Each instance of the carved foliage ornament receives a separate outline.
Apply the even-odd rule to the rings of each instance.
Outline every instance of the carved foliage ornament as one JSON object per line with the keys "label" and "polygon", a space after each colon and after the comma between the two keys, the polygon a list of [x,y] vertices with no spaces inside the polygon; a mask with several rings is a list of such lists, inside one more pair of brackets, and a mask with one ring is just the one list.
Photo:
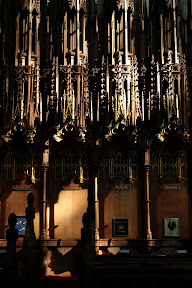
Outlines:
{"label": "carved foliage ornament", "polygon": [[134,1],[132,0],[126,0],[127,5],[126,6],[128,7],[125,7],[125,0],[117,0],[117,6],[120,11],[121,7],[123,9],[127,8],[127,11],[130,7],[132,11],[133,13],[134,11]]}
{"label": "carved foliage ornament", "polygon": [[68,0],[69,6],[71,9],[74,7],[76,8],[76,0]]}
{"label": "carved foliage ornament", "polygon": [[[173,0],[165,0],[166,3],[168,7],[171,6],[172,6]],[[175,0],[175,4],[176,6],[180,6],[180,0]]]}
{"label": "carved foliage ornament", "polygon": [[[78,0],[79,2],[79,9],[84,9],[82,10],[86,11],[86,2],[88,1],[84,0]],[[78,1],[74,0],[68,0],[69,5],[70,9],[73,9],[73,6],[76,10],[76,2]]]}

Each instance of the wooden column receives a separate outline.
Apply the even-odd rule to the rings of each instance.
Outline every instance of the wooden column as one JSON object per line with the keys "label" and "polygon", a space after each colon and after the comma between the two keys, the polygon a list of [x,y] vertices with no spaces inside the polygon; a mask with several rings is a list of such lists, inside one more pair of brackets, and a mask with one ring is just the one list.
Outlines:
{"label": "wooden column", "polygon": [[99,240],[100,239],[99,234],[99,207],[98,192],[98,179],[99,178],[95,177],[95,240]]}
{"label": "wooden column", "polygon": [[82,51],[85,56],[85,46],[86,42],[85,37],[85,24],[86,26],[85,21],[85,16],[83,13],[82,20],[82,26],[83,24],[82,31]]}
{"label": "wooden column", "polygon": [[127,14],[127,0],[124,1],[125,9],[125,13],[124,11],[125,15],[125,64],[128,65],[128,29]]}
{"label": "wooden column", "polygon": [[31,87],[31,76],[28,76],[28,86],[27,101],[27,114],[26,112],[27,116],[28,118],[29,109],[30,101]]}
{"label": "wooden column", "polygon": [[65,67],[67,64],[66,53],[68,52],[67,41],[67,13],[66,11],[64,18],[64,30],[63,34],[64,32],[63,43],[63,51],[64,63]]}
{"label": "wooden column", "polygon": [[134,14],[131,14],[130,24],[131,36],[131,50],[133,57],[135,55],[135,51],[134,48],[135,44],[134,33],[133,20],[134,22]]}
{"label": "wooden column", "polygon": [[47,197],[46,188],[47,176],[47,172],[49,165],[49,148],[48,148],[44,150],[43,155],[42,171],[43,173],[43,189],[42,206],[42,224],[40,236],[40,239],[49,239],[49,234],[47,230]]}
{"label": "wooden column", "polygon": [[145,166],[144,164],[145,172],[145,197],[146,215],[146,222],[147,234],[147,238],[148,240],[152,240],[151,224],[150,221],[150,202],[149,185],[149,178],[150,160],[150,148],[146,148],[148,149],[145,152]]}
{"label": "wooden column", "polygon": [[76,51],[77,63],[75,64],[79,65],[80,63],[80,33],[79,28],[80,30],[79,15],[79,0],[76,0],[77,13],[76,14]]}
{"label": "wooden column", "polygon": [[39,110],[40,96],[39,86],[40,82],[40,68],[38,63],[36,67],[37,71],[37,82],[36,86],[37,84],[36,91],[36,115],[40,116],[39,115],[39,112],[40,108]]}
{"label": "wooden column", "polygon": [[40,47],[39,32],[40,18],[39,14],[37,17],[36,15],[36,46],[35,51],[37,58],[37,63],[40,64]]}
{"label": "wooden column", "polygon": [[111,23],[112,37],[111,36],[112,40],[112,48],[111,53],[112,61],[112,65],[115,65],[115,60],[113,56],[114,56],[115,50],[115,39],[116,35],[115,30],[115,11],[113,11]]}
{"label": "wooden column", "polygon": [[174,30],[174,38],[175,52],[175,63],[178,63],[177,56],[177,38],[176,23],[176,19],[175,4],[175,0],[173,0],[173,16]]}
{"label": "wooden column", "polygon": [[178,76],[178,100],[179,104],[178,102],[179,106],[179,115],[183,115],[181,113],[181,101],[182,103],[181,98],[181,83],[180,68],[180,64],[178,67],[178,73],[179,71]]}
{"label": "wooden column", "polygon": [[30,103],[29,118],[29,124],[33,129],[34,125],[34,106],[33,91],[33,83],[34,79],[32,71],[32,67],[29,68],[29,70],[31,75],[30,79],[31,77],[31,88],[30,99]]}
{"label": "wooden column", "polygon": [[58,114],[59,99],[59,67],[58,60],[58,56],[56,56],[56,66],[55,64],[56,68],[56,87],[57,101],[56,111]]}
{"label": "wooden column", "polygon": [[18,57],[19,43],[19,28],[20,16],[20,12],[19,12],[16,18],[16,40],[15,55],[15,66],[18,66],[18,59],[17,55]]}
{"label": "wooden column", "polygon": [[164,34],[163,19],[163,12],[161,12],[160,17],[160,22],[161,36],[161,54],[162,64],[164,64]]}
{"label": "wooden column", "polygon": [[117,51],[121,50],[120,49],[120,23],[117,19]]}
{"label": "wooden column", "polygon": [[31,64],[31,59],[32,43],[32,0],[30,0],[29,5],[29,15],[28,24],[29,22],[28,27],[28,66],[32,65]]}

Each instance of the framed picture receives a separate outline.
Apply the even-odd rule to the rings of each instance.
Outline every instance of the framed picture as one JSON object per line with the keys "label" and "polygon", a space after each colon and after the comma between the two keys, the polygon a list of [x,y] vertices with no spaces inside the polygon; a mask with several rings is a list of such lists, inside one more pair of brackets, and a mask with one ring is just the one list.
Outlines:
{"label": "framed picture", "polygon": [[18,230],[18,236],[24,236],[25,234],[26,228],[26,224],[27,222],[26,217],[22,216],[17,216],[17,220],[15,228]]}
{"label": "framed picture", "polygon": [[179,237],[179,218],[164,218],[164,236],[169,237]]}
{"label": "framed picture", "polygon": [[113,237],[124,237],[128,236],[128,219],[126,218],[114,218],[113,220],[112,218],[113,232]]}

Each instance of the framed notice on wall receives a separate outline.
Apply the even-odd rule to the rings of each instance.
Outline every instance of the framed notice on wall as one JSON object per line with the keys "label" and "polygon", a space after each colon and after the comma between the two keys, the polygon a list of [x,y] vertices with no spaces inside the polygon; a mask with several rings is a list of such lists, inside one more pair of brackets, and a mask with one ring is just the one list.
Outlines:
{"label": "framed notice on wall", "polygon": [[179,218],[164,218],[164,236],[169,237],[179,237]]}
{"label": "framed notice on wall", "polygon": [[25,234],[26,228],[26,224],[27,222],[26,217],[22,216],[17,216],[17,220],[15,228],[18,230],[18,236],[24,236]]}
{"label": "framed notice on wall", "polygon": [[128,219],[126,218],[114,218],[113,220],[112,218],[113,232],[113,237],[124,237],[128,236]]}

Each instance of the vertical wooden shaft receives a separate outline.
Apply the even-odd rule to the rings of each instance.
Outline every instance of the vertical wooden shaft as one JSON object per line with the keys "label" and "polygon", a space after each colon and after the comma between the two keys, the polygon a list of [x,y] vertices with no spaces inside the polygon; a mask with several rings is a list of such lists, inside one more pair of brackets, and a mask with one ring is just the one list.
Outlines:
{"label": "vertical wooden shaft", "polygon": [[125,8],[125,13],[124,11],[125,15],[125,64],[128,65],[128,29],[127,14],[127,0],[125,0],[125,4],[124,2]]}
{"label": "vertical wooden shaft", "polygon": [[[47,190],[46,184],[47,180],[47,172],[49,165],[49,148],[48,148],[44,150],[43,155],[42,171],[43,173],[43,185],[42,202],[42,224],[40,236],[41,239],[48,239],[49,237],[47,229],[47,194],[46,190]],[[49,142],[48,141],[44,144],[48,145]]]}
{"label": "vertical wooden shaft", "polygon": [[83,17],[82,22],[83,27],[82,28],[82,51],[85,56],[85,41],[86,43],[85,36],[85,24],[86,26],[85,21],[85,15],[81,16]]}
{"label": "vertical wooden shaft", "polygon": [[56,111],[58,114],[59,104],[59,68],[58,59],[58,55],[56,58],[56,88],[57,100]]}
{"label": "vertical wooden shaft", "polygon": [[79,65],[78,69],[77,82],[77,99],[76,110],[75,108],[76,112],[77,118],[80,124],[80,119],[81,103],[81,68]]}
{"label": "vertical wooden shaft", "polygon": [[164,32],[163,29],[164,31],[163,22],[163,12],[161,12],[160,17],[160,22],[161,36],[161,54],[162,64],[164,64],[164,37],[163,34],[164,36]]}
{"label": "vertical wooden shaft", "polygon": [[99,240],[100,236],[99,238],[99,207],[98,192],[98,180],[96,176],[95,179],[95,240]]}
{"label": "vertical wooden shaft", "polygon": [[175,52],[175,63],[179,62],[177,60],[177,38],[176,23],[176,17],[175,4],[175,0],[173,0],[173,16],[174,30],[174,38]]}
{"label": "vertical wooden shaft", "polygon": [[66,11],[64,18],[64,30],[63,34],[64,32],[63,43],[63,53],[64,61],[64,65],[67,65],[67,61],[66,54],[68,52],[67,41],[67,31],[68,33],[67,28],[67,13]]}
{"label": "vertical wooden shaft", "polygon": [[112,35],[112,51],[111,55],[112,59],[111,58],[112,62],[112,66],[113,65],[115,64],[115,60],[113,56],[114,56],[115,50],[115,11],[113,11],[111,23]]}
{"label": "vertical wooden shaft", "polygon": [[146,208],[146,218],[147,234],[147,238],[148,240],[152,240],[151,224],[150,221],[150,202],[149,185],[149,175],[150,155],[150,151],[148,148],[147,151],[145,153],[145,176],[146,194],[145,198]]}
{"label": "vertical wooden shaft", "polygon": [[18,66],[18,58],[17,58],[19,46],[19,28],[20,16],[20,12],[19,12],[16,19],[16,40],[15,55],[15,66]]}
{"label": "vertical wooden shaft", "polygon": [[48,239],[49,237],[47,231],[47,204],[46,189],[47,173],[48,167],[46,166],[42,166],[43,176],[43,186],[42,209],[42,224],[40,236],[41,239]]}
{"label": "vertical wooden shaft", "polygon": [[44,168],[43,169],[43,195],[42,204],[43,208],[42,206],[43,210],[42,225],[42,230],[45,231],[46,231],[46,203],[47,205],[46,196],[46,175],[47,171],[46,167]]}
{"label": "vertical wooden shaft", "polygon": [[30,0],[29,5],[29,15],[28,26],[29,24],[28,29],[28,66],[32,65],[31,64],[31,59],[32,43],[32,0]]}
{"label": "vertical wooden shaft", "polygon": [[80,63],[80,55],[79,57],[80,51],[80,34],[79,27],[80,29],[79,25],[80,27],[79,18],[79,0],[77,0],[76,4],[77,2],[76,8],[77,6],[76,22],[76,47],[77,65],[81,64]]}

